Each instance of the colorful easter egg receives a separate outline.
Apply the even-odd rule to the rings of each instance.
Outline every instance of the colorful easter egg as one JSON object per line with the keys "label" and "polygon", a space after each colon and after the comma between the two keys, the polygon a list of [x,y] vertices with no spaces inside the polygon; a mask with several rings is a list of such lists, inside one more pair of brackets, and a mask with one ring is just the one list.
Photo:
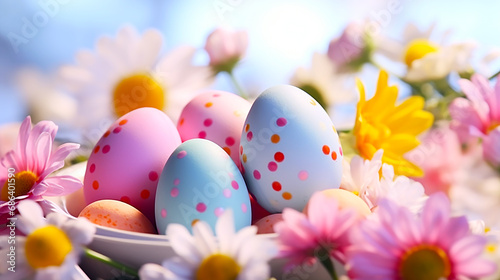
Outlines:
{"label": "colorful easter egg", "polygon": [[301,211],[313,193],[317,191],[339,187],[342,173],[342,163],[343,153],[336,130],[329,116],[319,104],[305,92],[295,87],[287,85],[278,85],[270,88],[262,93],[254,102],[246,119],[241,139],[240,156],[244,172],[244,177],[250,192],[254,195],[258,203],[271,213],[281,212],[286,206]]}
{"label": "colorful easter egg", "polygon": [[153,225],[147,217],[145,216],[138,210],[132,206],[123,202],[115,200],[99,200],[88,205],[83,209],[79,215],[79,217],[85,217],[92,223],[106,227],[141,233],[157,233]]}
{"label": "colorful easter egg", "polygon": [[238,151],[240,141],[241,133],[245,119],[251,106],[249,102],[239,96],[229,92],[210,90],[198,95],[186,105],[182,111],[177,127],[182,140],[183,141],[195,138],[201,138],[210,140],[222,147],[231,157],[238,167],[240,167],[240,161]]}
{"label": "colorful easter egg", "polygon": [[[359,216],[366,217],[372,213],[368,205],[358,196],[349,191],[342,189],[328,189],[320,192],[324,195],[329,198],[334,198],[337,200],[339,208],[342,209],[349,208],[355,210]],[[309,202],[303,210],[303,213],[307,214],[307,211]]]}
{"label": "colorful easter egg", "polygon": [[141,108],[130,112],[115,121],[96,144],[89,158],[84,179],[84,194],[87,205],[97,200],[108,199],[120,200],[135,207],[145,215],[154,223],[154,202],[158,180],[164,165],[170,155],[181,142],[180,137],[173,122],[162,111],[152,108]]}
{"label": "colorful easter egg", "polygon": [[181,224],[190,229],[199,220],[205,221],[214,229],[218,217],[227,209],[232,209],[235,221],[236,230],[251,225],[251,209],[248,191],[243,178],[237,167],[226,152],[216,144],[208,140],[202,139],[191,139],[181,144],[172,154],[165,165],[160,177],[156,194],[156,224],[159,233],[164,234],[168,224],[175,223]]}
{"label": "colorful easter egg", "polygon": [[274,225],[279,222],[284,220],[283,219],[281,212],[276,214],[272,214],[262,218],[259,220],[254,224],[257,228],[258,229],[257,233],[259,234],[274,233]]}

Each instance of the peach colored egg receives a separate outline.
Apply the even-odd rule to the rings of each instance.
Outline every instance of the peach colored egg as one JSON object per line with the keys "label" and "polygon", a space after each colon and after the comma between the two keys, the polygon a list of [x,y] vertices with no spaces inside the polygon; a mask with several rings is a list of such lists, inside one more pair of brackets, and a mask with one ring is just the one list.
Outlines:
{"label": "peach colored egg", "polygon": [[[356,195],[351,192],[341,189],[329,189],[321,191],[326,197],[332,197],[337,199],[340,209],[349,208],[353,209],[361,216],[365,217],[371,214],[370,208],[368,206],[363,200]],[[303,213],[307,214],[308,203],[303,210]]]}
{"label": "peach colored egg", "polygon": [[155,229],[147,217],[138,210],[129,204],[115,200],[99,200],[88,205],[83,209],[79,215],[79,217],[85,217],[92,223],[106,227],[141,233],[156,233]]}
{"label": "peach colored egg", "polygon": [[261,219],[254,224],[258,229],[257,233],[260,234],[270,233],[274,233],[274,228],[273,228],[275,224],[281,221],[283,221],[283,218],[281,213],[277,213],[279,214],[272,214],[265,217]]}

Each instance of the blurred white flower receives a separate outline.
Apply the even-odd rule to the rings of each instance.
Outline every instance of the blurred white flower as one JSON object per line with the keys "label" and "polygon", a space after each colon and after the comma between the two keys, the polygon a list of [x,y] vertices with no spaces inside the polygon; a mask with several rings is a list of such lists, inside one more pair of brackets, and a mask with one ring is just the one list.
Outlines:
{"label": "blurred white flower", "polygon": [[340,188],[350,191],[359,196],[372,209],[378,206],[379,202],[384,198],[386,198],[401,206],[406,207],[414,213],[419,213],[427,198],[425,194],[423,185],[405,176],[395,176],[393,166],[382,163],[383,150],[378,150],[371,160],[365,160],[358,156],[354,156],[351,160],[350,164],[343,162],[344,171]]}
{"label": "blurred white flower", "polygon": [[439,41],[433,41],[431,38],[435,27],[433,24],[425,30],[420,30],[413,24],[411,23],[406,26],[402,40],[395,40],[388,38],[379,38],[380,42],[377,45],[377,51],[394,61],[406,64],[406,73],[403,78],[410,82],[416,82],[442,79],[452,72],[466,72],[471,68],[470,60],[472,52],[476,45],[474,42],[463,42],[452,44],[445,43],[448,36],[449,32],[444,33]]}
{"label": "blurred white flower", "polygon": [[76,65],[69,65],[61,67],[59,74],[66,89],[77,99],[78,109],[74,123],[83,129],[83,133],[90,141],[95,143],[115,119],[135,109],[142,107],[153,107],[164,111],[176,122],[183,107],[197,94],[200,89],[208,87],[212,83],[213,79],[210,68],[206,66],[196,66],[192,64],[192,59],[196,49],[188,46],[178,47],[164,56],[159,55],[163,40],[159,31],[150,28],[140,35],[133,27],[128,26],[119,30],[115,38],[103,37],[99,39],[94,52],[88,51],[80,51],[76,56]]}
{"label": "blurred white flower", "polygon": [[[301,67],[297,69],[291,79],[290,83],[295,86],[305,91],[310,95],[327,110],[335,104],[354,101],[357,97],[354,80],[350,75],[337,73],[335,66],[326,54],[314,53],[313,56],[310,69]],[[348,87],[350,83],[352,87]]]}
{"label": "blurred white flower", "polygon": [[36,122],[44,120],[50,120],[58,124],[66,124],[76,117],[76,113],[77,105],[76,100],[60,89],[57,85],[57,78],[53,75],[43,73],[39,70],[35,69],[27,68],[19,71],[16,77],[16,82],[22,97],[29,109],[29,113],[33,120]]}

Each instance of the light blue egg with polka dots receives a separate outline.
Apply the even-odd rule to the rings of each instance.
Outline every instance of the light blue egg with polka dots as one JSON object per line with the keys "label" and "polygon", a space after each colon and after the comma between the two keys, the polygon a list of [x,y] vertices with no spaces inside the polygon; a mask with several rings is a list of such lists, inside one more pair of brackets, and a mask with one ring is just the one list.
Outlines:
{"label": "light blue egg with polka dots", "polygon": [[240,142],[240,157],[244,171],[243,175],[250,191],[255,197],[258,203],[268,211],[272,213],[279,213],[285,208],[293,208],[299,211],[303,209],[314,192],[328,189],[339,188],[342,176],[342,165],[343,153],[337,132],[330,117],[317,101],[305,92],[296,87],[288,85],[278,85],[265,90],[254,102],[246,118]]}
{"label": "light blue egg with polka dots", "polygon": [[249,194],[244,180],[237,166],[226,152],[219,146],[211,141],[203,139],[192,139],[180,144],[167,161],[160,176],[156,193],[155,210],[156,226],[160,234],[165,234],[167,226],[172,223],[182,224],[190,230],[197,221],[205,221],[214,229],[218,218],[226,209],[232,209],[234,217],[236,230],[251,225],[251,210]]}

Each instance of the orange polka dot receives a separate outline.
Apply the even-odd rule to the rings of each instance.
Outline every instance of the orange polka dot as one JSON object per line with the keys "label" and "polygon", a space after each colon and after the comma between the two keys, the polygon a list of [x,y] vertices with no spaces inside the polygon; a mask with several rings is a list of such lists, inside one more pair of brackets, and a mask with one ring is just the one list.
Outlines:
{"label": "orange polka dot", "polygon": [[143,191],[142,189],[140,196],[141,194],[141,198],[145,199],[149,198],[150,194],[149,190],[144,189]]}
{"label": "orange polka dot", "polygon": [[231,155],[231,151],[229,147],[224,147],[223,150],[229,155]]}
{"label": "orange polka dot", "polygon": [[120,202],[121,200],[122,202],[130,204],[131,201],[129,197],[128,196],[124,196],[120,198]]}
{"label": "orange polka dot", "polygon": [[250,125],[248,124],[246,124],[245,128],[245,132],[248,132],[250,128]]}
{"label": "orange polka dot", "polygon": [[284,192],[282,195],[282,196],[285,200],[289,200],[292,199],[292,194],[291,194],[288,192]]}
{"label": "orange polka dot", "polygon": [[100,149],[100,147],[98,144],[94,149],[94,153],[98,153]]}
{"label": "orange polka dot", "polygon": [[93,181],[92,185],[93,189],[97,190],[99,188],[99,184],[98,181]]}
{"label": "orange polka dot", "polygon": [[198,221],[199,223],[199,219],[195,219],[191,222],[191,226],[194,226]]}
{"label": "orange polka dot", "polygon": [[326,155],[328,155],[330,153],[330,149],[329,146],[325,145],[322,147],[323,154],[324,153]]}
{"label": "orange polka dot", "polygon": [[204,106],[207,108],[211,107],[213,104],[212,102],[207,102]]}
{"label": "orange polka dot", "polygon": [[245,154],[243,154],[242,157],[243,162],[246,163],[247,161],[247,155]]}
{"label": "orange polka dot", "polygon": [[123,121],[122,119],[119,123],[119,125],[124,125],[129,121],[125,119]]}
{"label": "orange polka dot", "polygon": [[331,155],[332,159],[335,160],[337,159],[337,154],[334,150]]}
{"label": "orange polka dot", "polygon": [[243,146],[240,146],[239,150],[241,155],[242,153],[243,155]]}
{"label": "orange polka dot", "polygon": [[182,126],[183,125],[185,120],[184,119],[183,117],[181,120],[180,118],[179,125]]}
{"label": "orange polka dot", "polygon": [[109,130],[107,131],[106,132],[103,136],[105,138],[109,136],[111,132]]}
{"label": "orange polka dot", "polygon": [[276,134],[275,134],[271,136],[271,142],[276,144],[277,143],[280,141],[280,136]]}

